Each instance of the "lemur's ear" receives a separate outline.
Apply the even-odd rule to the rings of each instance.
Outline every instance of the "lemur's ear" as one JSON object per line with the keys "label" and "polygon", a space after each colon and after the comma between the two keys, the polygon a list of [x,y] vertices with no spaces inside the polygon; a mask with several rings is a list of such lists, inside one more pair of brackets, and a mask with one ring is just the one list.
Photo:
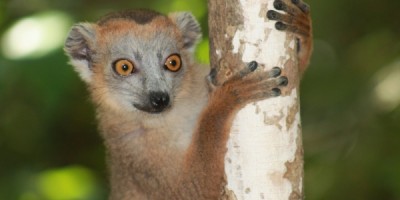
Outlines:
{"label": "lemur's ear", "polygon": [[171,20],[175,23],[181,31],[183,35],[184,41],[184,48],[186,48],[190,50],[194,50],[195,45],[201,37],[201,30],[200,26],[198,22],[192,14],[188,12],[175,12],[177,13],[172,13],[168,15]]}
{"label": "lemur's ear", "polygon": [[93,50],[92,51],[94,41],[96,36],[96,26],[98,25],[87,23],[80,23],[73,26],[70,31],[66,40],[64,49],[66,53],[70,58],[71,63],[84,81],[90,84],[92,76],[91,61]]}

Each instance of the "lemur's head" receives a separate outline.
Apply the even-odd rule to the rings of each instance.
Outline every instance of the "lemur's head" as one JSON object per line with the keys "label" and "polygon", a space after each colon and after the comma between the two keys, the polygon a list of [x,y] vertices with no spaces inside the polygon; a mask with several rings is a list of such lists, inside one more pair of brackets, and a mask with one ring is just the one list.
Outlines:
{"label": "lemur's head", "polygon": [[151,113],[159,113],[170,107],[175,98],[180,92],[182,81],[185,77],[186,72],[191,65],[193,52],[196,42],[200,39],[201,33],[199,24],[189,12],[173,13],[166,16],[156,12],[147,10],[133,10],[113,13],[105,16],[96,23],[80,23],[73,26],[67,38],[65,45],[65,50],[72,64],[81,77],[88,85],[93,96],[94,101],[102,106],[107,106],[117,109],[132,111],[138,110]]}

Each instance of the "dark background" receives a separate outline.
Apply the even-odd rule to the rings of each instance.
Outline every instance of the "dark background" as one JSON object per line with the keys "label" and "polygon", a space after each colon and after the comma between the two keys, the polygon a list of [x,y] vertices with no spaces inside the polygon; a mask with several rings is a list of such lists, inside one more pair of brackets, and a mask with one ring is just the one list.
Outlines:
{"label": "dark background", "polygon": [[[97,132],[94,111],[83,83],[68,64],[62,50],[62,43],[71,24],[81,21],[93,21],[113,10],[144,7],[166,12],[185,10],[192,11],[202,24],[205,40],[201,43],[196,55],[203,63],[208,61],[206,0],[149,0],[145,1],[69,0],[0,0],[0,191],[0,200],[32,200],[107,199],[107,172],[104,159],[104,148]],[[349,1],[345,0],[326,1],[308,0],[312,8],[315,44],[311,65],[303,79],[301,93],[305,159],[305,189],[306,199],[315,200],[325,199],[382,200],[400,199],[400,16],[400,0],[380,0]]]}

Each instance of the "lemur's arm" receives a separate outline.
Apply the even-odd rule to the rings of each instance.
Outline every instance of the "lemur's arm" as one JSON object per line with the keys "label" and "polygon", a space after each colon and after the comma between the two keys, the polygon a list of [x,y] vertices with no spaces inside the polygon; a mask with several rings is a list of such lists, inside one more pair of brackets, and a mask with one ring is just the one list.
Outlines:
{"label": "lemur's arm", "polygon": [[201,199],[214,199],[221,194],[224,179],[224,157],[226,150],[226,144],[233,119],[238,110],[247,104],[256,101],[281,95],[279,87],[287,85],[288,81],[286,77],[280,76],[281,70],[277,67],[267,72],[262,72],[252,73],[257,67],[257,62],[251,62],[248,67],[239,72],[220,86],[217,86],[211,94],[207,107],[203,110],[191,145],[186,156],[186,164],[185,169],[189,172],[185,176],[189,178],[190,183],[185,182],[185,185],[189,184],[193,184],[194,188]]}
{"label": "lemur's arm", "polygon": [[[190,188],[195,191],[188,191],[199,196],[199,199],[217,199],[223,190],[224,182],[224,156],[226,152],[226,143],[229,136],[230,128],[234,117],[238,110],[248,103],[280,95],[280,87],[287,85],[288,81],[286,77],[279,76],[282,71],[278,68],[273,68],[270,72],[251,73],[257,66],[257,62],[251,62],[248,67],[239,72],[220,86],[216,86],[211,94],[208,105],[201,114],[197,128],[192,140],[193,142],[188,149],[185,177],[190,179],[183,182],[185,188]],[[268,19],[277,20],[276,29],[289,31],[295,33],[297,38],[297,50],[299,57],[299,71],[301,76],[308,64],[312,49],[311,24],[308,5],[298,0],[291,0],[287,3],[281,0],[276,0],[274,3],[275,8],[287,12],[287,14],[281,14],[275,11],[268,11]],[[211,79],[215,77],[213,69],[210,74]]]}

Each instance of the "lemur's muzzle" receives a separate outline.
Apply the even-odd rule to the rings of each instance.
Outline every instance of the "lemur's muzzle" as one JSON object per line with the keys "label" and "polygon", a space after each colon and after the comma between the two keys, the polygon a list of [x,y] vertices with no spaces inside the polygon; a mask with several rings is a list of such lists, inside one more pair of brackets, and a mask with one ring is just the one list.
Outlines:
{"label": "lemur's muzzle", "polygon": [[170,98],[168,93],[162,92],[150,92],[149,95],[149,100],[151,108],[153,112],[161,112],[166,108],[169,106]]}

